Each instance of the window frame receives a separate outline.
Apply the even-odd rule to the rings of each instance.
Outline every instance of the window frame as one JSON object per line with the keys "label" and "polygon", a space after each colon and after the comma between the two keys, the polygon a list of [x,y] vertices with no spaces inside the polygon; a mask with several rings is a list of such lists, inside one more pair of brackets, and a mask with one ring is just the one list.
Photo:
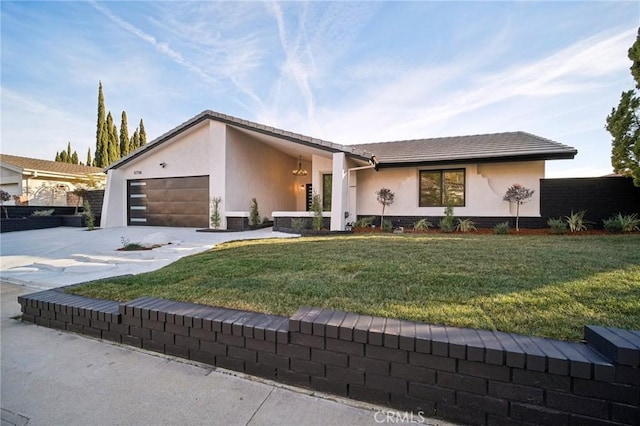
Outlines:
{"label": "window frame", "polygon": [[[463,187],[462,194],[462,204],[458,205],[452,205],[452,207],[465,207],[467,198],[466,193],[467,188],[466,175],[466,168],[454,168],[450,169],[418,169],[418,207],[425,208],[437,207],[438,208],[447,206],[445,202],[445,173],[450,172],[462,172],[463,177],[462,182]],[[422,205],[422,173],[440,173],[440,203],[436,205]]]}

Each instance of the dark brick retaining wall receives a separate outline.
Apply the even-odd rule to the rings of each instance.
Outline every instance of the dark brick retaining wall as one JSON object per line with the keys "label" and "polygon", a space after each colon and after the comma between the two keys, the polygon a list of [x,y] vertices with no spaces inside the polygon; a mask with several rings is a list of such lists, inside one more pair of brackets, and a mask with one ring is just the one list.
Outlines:
{"label": "dark brick retaining wall", "polygon": [[[304,219],[307,223],[307,229],[311,229],[313,218],[311,217],[306,217],[302,218],[298,217],[286,217],[282,216],[280,217],[274,217],[274,221],[273,230],[283,232],[297,233],[299,230],[294,229],[292,225],[292,221],[296,219]],[[322,222],[322,228],[328,230],[330,227],[331,217],[323,217]]]}
{"label": "dark brick retaining wall", "polygon": [[19,297],[24,321],[152,350],[266,378],[334,394],[467,424],[600,424],[640,424],[640,332],[589,326],[585,328],[586,343],[568,342],[505,333],[440,326],[313,308],[302,308],[290,318],[145,297],[124,303],[68,295],[57,289]]}
{"label": "dark brick retaining wall", "polygon": [[245,217],[227,217],[227,230],[232,231],[246,231],[250,229],[249,222],[249,218]]}
{"label": "dark brick retaining wall", "polygon": [[34,216],[26,218],[18,218],[0,219],[0,233],[49,228],[51,228],[63,226],[63,216],[45,216],[33,217]]}

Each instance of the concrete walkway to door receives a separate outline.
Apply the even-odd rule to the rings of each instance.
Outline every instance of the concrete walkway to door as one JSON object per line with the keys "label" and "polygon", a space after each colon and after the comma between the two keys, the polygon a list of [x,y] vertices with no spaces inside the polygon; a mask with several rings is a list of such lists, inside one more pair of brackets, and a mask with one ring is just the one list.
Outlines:
{"label": "concrete walkway to door", "polygon": [[[273,238],[290,238],[298,235],[275,232],[270,228],[241,232],[197,232],[192,228],[136,227],[117,227],[88,231],[83,228],[61,227],[46,229],[5,233],[0,234],[0,279],[6,282],[41,289],[49,289],[109,277],[147,272],[161,268],[185,256],[208,250],[221,243],[234,240]],[[133,243],[164,244],[148,251],[118,251],[126,242]]]}

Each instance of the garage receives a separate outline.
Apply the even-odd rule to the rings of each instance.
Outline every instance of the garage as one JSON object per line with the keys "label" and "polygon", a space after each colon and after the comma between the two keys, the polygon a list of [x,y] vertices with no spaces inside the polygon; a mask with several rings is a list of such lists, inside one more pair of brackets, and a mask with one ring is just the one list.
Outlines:
{"label": "garage", "polygon": [[128,225],[137,226],[155,226],[178,227],[209,228],[209,176],[197,176],[195,177],[183,177],[148,179],[128,180],[127,191]]}

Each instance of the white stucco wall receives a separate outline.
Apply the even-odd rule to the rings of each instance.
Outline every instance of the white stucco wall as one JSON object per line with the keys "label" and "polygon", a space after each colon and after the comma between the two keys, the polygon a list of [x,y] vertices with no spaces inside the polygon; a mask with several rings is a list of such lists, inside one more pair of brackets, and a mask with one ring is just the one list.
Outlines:
{"label": "white stucco wall", "polygon": [[[210,175],[211,170],[224,169],[224,158],[215,156],[215,147],[224,144],[224,140],[214,143],[211,139],[211,126],[221,131],[224,136],[224,125],[216,122],[205,121],[142,155],[133,161],[117,169],[109,170],[101,221],[101,227],[127,226],[127,180]],[[166,163],[165,167],[161,167],[160,163]]]}
{"label": "white stucco wall", "polygon": [[540,216],[539,204],[540,179],[544,178],[545,168],[544,161],[532,162],[495,163],[475,165],[449,165],[445,167],[416,167],[381,169],[377,172],[370,170],[359,171],[357,178],[357,215],[381,215],[382,206],[377,202],[376,191],[385,186],[395,193],[394,203],[386,208],[385,215],[421,216],[443,216],[444,207],[419,207],[419,170],[466,169],[465,207],[455,207],[455,216],[509,216],[515,214],[515,209],[502,199],[508,187],[517,182],[535,191],[533,198],[527,203],[521,206],[520,216]]}
{"label": "white stucco wall", "polygon": [[226,163],[226,210],[246,211],[250,209],[252,198],[256,198],[261,217],[271,217],[273,211],[295,210],[297,206],[297,198],[301,195],[304,199],[304,190],[300,191],[300,184],[306,180],[292,176],[292,170],[297,167],[297,159],[273,148],[233,128],[227,128]]}
{"label": "white stucco wall", "polygon": [[[9,169],[5,167],[0,167],[0,188],[8,193],[12,196],[17,195],[22,195],[23,191],[22,186],[22,174],[13,170]],[[4,205],[15,205],[13,198],[9,201],[4,202]]]}

